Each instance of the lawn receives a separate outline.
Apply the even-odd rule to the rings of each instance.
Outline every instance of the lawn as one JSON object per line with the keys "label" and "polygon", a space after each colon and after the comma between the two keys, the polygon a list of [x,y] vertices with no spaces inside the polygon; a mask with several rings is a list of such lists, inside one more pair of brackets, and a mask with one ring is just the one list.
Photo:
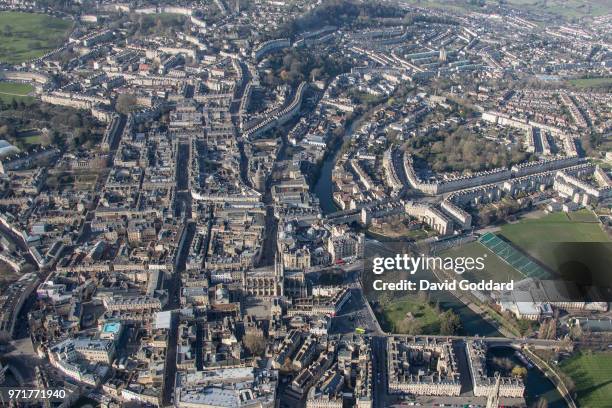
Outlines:
{"label": "lawn", "polygon": [[585,78],[568,80],[567,82],[571,85],[577,88],[589,88],[612,87],[612,77],[608,77],[606,78]]}
{"label": "lawn", "polygon": [[507,224],[502,227],[500,235],[533,257],[539,260],[546,265],[553,266],[557,265],[553,254],[550,250],[550,243],[577,242],[609,242],[610,240],[599,224],[592,216],[583,211],[569,216],[563,212],[553,213],[538,219],[526,219],[514,224]]}
{"label": "lawn", "polygon": [[48,145],[41,134],[34,134],[26,136],[17,138],[24,143],[30,145],[36,145],[41,144]]}
{"label": "lawn", "polygon": [[15,12],[0,12],[0,61],[12,64],[16,64],[40,57],[63,44],[72,26],[72,22],[43,14]]}
{"label": "lawn", "polygon": [[610,407],[612,391],[612,353],[608,352],[583,352],[563,362],[560,367],[564,373],[571,377],[576,386],[577,400],[579,407],[598,408],[606,408]]}
{"label": "lawn", "polygon": [[391,332],[408,334],[408,328],[411,324],[413,329],[410,334],[438,334],[440,325],[439,313],[435,308],[425,301],[408,297],[404,297],[393,301],[383,309],[382,316],[379,316],[379,320],[384,330]]}
{"label": "lawn", "polygon": [[88,191],[92,190],[95,186],[99,176],[100,175],[96,173],[80,172],[75,174],[74,190],[83,191]]}
{"label": "lawn", "polygon": [[34,100],[34,98],[27,95],[35,90],[30,84],[7,82],[0,82],[0,100],[4,103],[10,103],[14,100],[18,101],[30,102]]}
{"label": "lawn", "polygon": [[433,232],[421,229],[413,230],[409,230],[406,228],[402,228],[392,229],[392,227],[387,224],[380,228],[376,228],[372,227],[368,228],[367,233],[375,238],[392,239],[399,239],[418,240],[427,238],[435,234]]}
{"label": "lawn", "polygon": [[485,256],[484,265],[485,263],[485,269],[481,271],[476,271],[466,272],[461,276],[473,282],[477,282],[483,280],[492,280],[495,282],[508,282],[512,280],[518,281],[524,279],[523,275],[492,252],[480,243],[476,241],[461,246],[453,248],[439,255],[443,257],[470,257],[475,258]]}
{"label": "lawn", "polygon": [[581,210],[572,212],[567,214],[571,221],[590,223],[599,223],[599,221],[595,214],[591,211],[587,209],[583,209]]}

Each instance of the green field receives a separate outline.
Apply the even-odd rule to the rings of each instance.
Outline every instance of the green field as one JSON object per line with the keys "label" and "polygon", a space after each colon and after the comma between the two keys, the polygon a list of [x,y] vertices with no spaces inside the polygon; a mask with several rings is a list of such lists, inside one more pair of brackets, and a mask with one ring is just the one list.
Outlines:
{"label": "green field", "polygon": [[511,266],[505,262],[492,252],[477,241],[453,248],[441,254],[444,257],[448,256],[453,257],[472,257],[474,258],[486,256],[484,263],[486,268],[482,271],[475,271],[465,272],[462,276],[473,282],[484,280],[492,280],[495,282],[508,282],[512,280],[521,280],[525,277]]}
{"label": "green field", "polygon": [[591,211],[586,209],[582,209],[582,210],[571,212],[567,214],[570,220],[572,221],[590,223],[594,223],[598,224],[599,221],[596,215]]}
{"label": "green field", "polygon": [[5,103],[10,103],[14,100],[19,101],[30,102],[34,100],[34,98],[27,95],[34,91],[34,87],[28,84],[7,82],[0,82],[0,100]]}
{"label": "green field", "polygon": [[[379,320],[384,330],[395,333],[414,334],[438,334],[440,325],[439,313],[433,306],[422,300],[405,297],[399,300],[395,300],[384,308],[381,316],[379,316]],[[412,317],[406,317],[409,312]],[[413,330],[408,330],[410,326]]]}
{"label": "green field", "polygon": [[578,88],[595,88],[612,87],[612,77],[608,77],[606,78],[589,78],[573,79],[566,81],[571,85]]}
{"label": "green field", "polygon": [[39,57],[63,44],[67,36],[72,25],[71,21],[68,21],[42,14],[15,12],[0,12],[0,61],[12,64],[17,64],[35,58]]}
{"label": "green field", "polygon": [[421,229],[413,230],[409,230],[406,228],[393,231],[389,228],[390,229],[384,229],[369,227],[367,231],[368,235],[376,239],[395,239],[418,240],[427,238],[433,236],[435,233],[431,231]]}
{"label": "green field", "polygon": [[450,10],[459,13],[463,13],[480,10],[480,7],[474,4],[471,4],[469,0],[404,0],[404,3],[412,6],[437,9]]}
{"label": "green field", "polygon": [[[602,229],[596,216],[589,210],[581,210],[567,214],[562,212],[553,213],[537,219],[525,219],[517,223],[502,225],[500,236],[511,242],[513,246],[545,264],[554,268],[556,264],[555,257],[547,243],[562,242],[609,242],[608,236]],[[503,260],[479,242],[471,242],[471,243],[450,249],[440,254],[441,256],[460,257],[481,257],[486,253],[485,269],[481,271],[466,272],[463,276],[471,281],[490,280],[497,282],[507,282],[511,280],[520,280],[525,278],[521,273]]]}
{"label": "green field", "polygon": [[31,145],[36,145],[41,144],[46,145],[50,144],[44,139],[48,139],[43,136],[44,135],[38,134],[30,134],[32,135],[22,136],[18,136],[18,140],[26,144]]}
{"label": "green field", "polygon": [[546,246],[547,243],[578,242],[609,242],[610,240],[593,215],[588,210],[583,210],[569,216],[562,212],[553,213],[537,219],[526,219],[516,223],[502,226],[500,235],[533,257],[548,265],[555,265],[554,256],[550,251],[550,246]]}
{"label": "green field", "polygon": [[610,408],[612,391],[612,353],[608,352],[583,352],[561,363],[560,367],[564,373],[571,377],[576,387],[577,400],[579,407],[598,408]]}
{"label": "green field", "polygon": [[594,17],[610,13],[610,5],[609,0],[508,0],[507,3],[512,7],[525,10],[555,15],[569,19],[573,18],[590,17]]}

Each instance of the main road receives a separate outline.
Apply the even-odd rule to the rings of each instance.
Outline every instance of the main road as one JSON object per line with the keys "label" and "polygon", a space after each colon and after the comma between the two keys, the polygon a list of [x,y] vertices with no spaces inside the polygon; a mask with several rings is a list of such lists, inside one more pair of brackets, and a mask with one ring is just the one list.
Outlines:
{"label": "main road", "polygon": [[372,394],[373,398],[373,408],[384,408],[388,406],[386,399],[387,399],[387,389],[388,385],[387,370],[387,337],[377,336],[372,338],[371,346],[372,350],[372,372],[374,377],[372,382],[373,386]]}
{"label": "main road", "polygon": [[183,215],[184,224],[179,241],[174,267],[171,275],[164,280],[164,288],[168,293],[168,302],[163,310],[172,312],[170,328],[168,334],[168,339],[166,351],[165,371],[162,392],[162,406],[168,406],[172,404],[175,386],[176,366],[176,358],[179,318],[177,311],[180,307],[181,273],[185,270],[186,260],[196,229],[196,224],[192,221],[191,200],[191,193],[189,189],[189,155],[190,144],[183,142],[178,142],[177,149],[176,174],[176,193],[174,199],[174,206],[176,215]]}

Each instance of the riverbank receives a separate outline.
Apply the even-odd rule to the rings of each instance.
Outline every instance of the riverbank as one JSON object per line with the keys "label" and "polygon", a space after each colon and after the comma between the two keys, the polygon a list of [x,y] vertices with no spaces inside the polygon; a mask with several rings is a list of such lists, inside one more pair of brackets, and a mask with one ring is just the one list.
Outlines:
{"label": "riverbank", "polygon": [[569,408],[578,408],[572,397],[565,384],[561,378],[553,368],[545,361],[538,356],[528,348],[522,349],[530,359],[545,376],[554,384],[557,390],[564,400]]}

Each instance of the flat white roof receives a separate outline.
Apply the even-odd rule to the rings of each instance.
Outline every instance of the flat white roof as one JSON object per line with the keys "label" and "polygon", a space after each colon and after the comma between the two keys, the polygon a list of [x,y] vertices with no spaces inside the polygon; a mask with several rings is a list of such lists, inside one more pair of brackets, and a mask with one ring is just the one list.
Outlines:
{"label": "flat white roof", "polygon": [[171,320],[171,311],[165,311],[161,312],[157,312],[156,314],[155,321],[155,328],[158,329],[168,329],[170,328]]}

